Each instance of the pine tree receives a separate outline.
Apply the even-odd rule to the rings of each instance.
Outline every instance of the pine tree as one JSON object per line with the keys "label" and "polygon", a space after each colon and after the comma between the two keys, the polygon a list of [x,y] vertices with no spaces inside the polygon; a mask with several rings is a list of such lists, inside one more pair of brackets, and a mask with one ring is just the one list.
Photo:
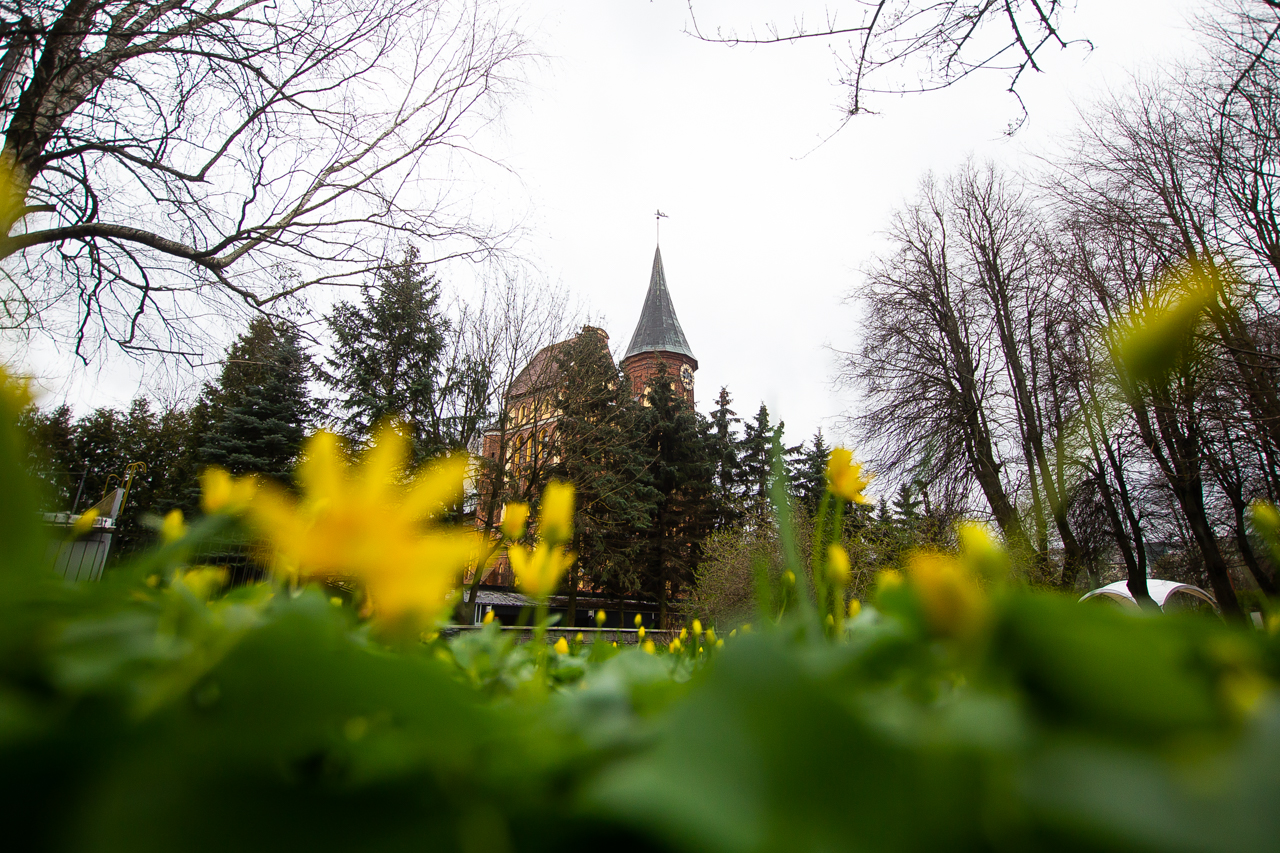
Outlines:
{"label": "pine tree", "polygon": [[200,467],[216,465],[236,474],[257,473],[288,484],[303,441],[314,419],[315,407],[306,387],[313,368],[295,330],[260,317],[253,320],[244,334],[229,349],[218,381],[205,389],[204,402],[208,422],[197,458]]}
{"label": "pine tree", "polygon": [[[399,420],[413,441],[415,463],[457,447],[456,429],[443,414],[443,397],[448,393],[442,367],[450,323],[440,310],[440,283],[434,275],[427,274],[416,247],[408,246],[399,262],[385,264],[376,272],[374,285],[363,289],[361,305],[341,302],[325,320],[334,338],[333,355],[326,360],[325,380],[341,397],[343,430],[355,441],[366,441],[377,424],[392,417]],[[467,370],[457,379],[463,392],[473,389],[476,379],[482,379],[487,396],[487,376],[478,376],[475,370]]]}
{"label": "pine tree", "polygon": [[665,628],[671,599],[677,598],[692,584],[704,541],[711,531],[715,519],[710,501],[717,460],[713,456],[713,449],[705,439],[706,429],[675,388],[674,379],[661,362],[647,394],[642,427],[650,460],[648,479],[656,495],[650,526],[640,537],[643,580],[646,593],[658,599],[660,624]]}

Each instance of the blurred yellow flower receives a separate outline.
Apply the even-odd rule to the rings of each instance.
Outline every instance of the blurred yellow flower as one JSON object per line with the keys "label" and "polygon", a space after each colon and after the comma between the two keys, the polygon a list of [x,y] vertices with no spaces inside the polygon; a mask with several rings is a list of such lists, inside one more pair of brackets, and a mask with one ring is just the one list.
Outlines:
{"label": "blurred yellow flower", "polygon": [[1204,311],[1218,297],[1218,286],[1203,269],[1184,264],[1170,269],[1166,274],[1159,290],[1148,304],[1132,312],[1112,329],[1112,350],[1117,367],[1132,381],[1150,381],[1164,375],[1189,348],[1193,332]]}
{"label": "blurred yellow flower", "polygon": [[847,449],[838,447],[831,451],[825,472],[829,490],[839,497],[863,505],[869,501],[863,493],[870,481],[869,477],[863,475],[863,470],[861,464],[853,462],[852,452]]}
{"label": "blurred yellow flower", "polygon": [[701,637],[703,630],[700,620],[695,618],[692,622],[691,627],[692,632],[695,637]]}
{"label": "blurred yellow flower", "polygon": [[643,618],[642,614],[636,614],[634,619],[634,623],[637,628],[641,626],[643,622]]}
{"label": "blurred yellow flower", "polygon": [[717,639],[714,646],[718,649],[723,648],[724,644],[724,639]]}
{"label": "blurred yellow flower", "polygon": [[371,611],[381,620],[395,621],[407,618],[429,620],[441,613],[460,573],[477,557],[477,538],[473,532],[439,526],[433,522],[461,496],[469,459],[460,454],[435,461],[406,480],[408,439],[389,425],[375,433],[374,444],[355,465],[349,463],[340,438],[322,430],[308,440],[296,475],[303,496],[297,500],[269,482],[259,483],[246,516],[257,536],[269,545],[275,571],[303,577],[355,577],[364,583]]}
{"label": "blurred yellow flower", "polygon": [[531,507],[526,503],[510,503],[505,505],[500,529],[503,535],[512,541],[520,539],[524,534]]}
{"label": "blurred yellow flower", "polygon": [[199,566],[179,574],[177,578],[178,582],[189,590],[198,598],[207,600],[225,584],[227,577],[227,572],[223,568],[207,566]]}
{"label": "blurred yellow flower", "polygon": [[186,527],[181,509],[172,509],[164,518],[160,529],[162,540],[166,543],[174,542],[186,535]]}
{"label": "blurred yellow flower", "polygon": [[646,630],[644,626],[640,625],[637,630],[637,635],[640,640],[644,639],[646,634]]}
{"label": "blurred yellow flower", "polygon": [[[0,400],[13,416],[24,410],[32,404],[33,398],[30,388],[30,380],[10,373],[0,366]],[[0,181],[3,177],[3,171],[0,169]],[[0,155],[0,164],[4,158]]]}
{"label": "blurred yellow flower", "polygon": [[957,526],[957,535],[960,547],[960,557],[966,569],[974,576],[996,581],[1002,580],[1008,576],[1010,560],[1007,552],[988,526],[974,522],[963,522]]}
{"label": "blurred yellow flower", "polygon": [[888,569],[878,572],[876,578],[876,584],[877,592],[889,590],[899,586],[903,583],[903,577],[899,571],[892,569]]}
{"label": "blurred yellow flower", "polygon": [[521,590],[536,598],[545,598],[554,592],[563,574],[574,561],[576,555],[566,552],[563,546],[551,546],[546,541],[542,541],[532,548],[514,545],[508,547],[508,557]]}
{"label": "blurred yellow flower", "polygon": [[860,614],[862,607],[860,599],[852,598],[848,604],[848,614],[850,619],[857,617]]}
{"label": "blurred yellow flower", "polygon": [[642,650],[646,653],[651,655],[655,653],[656,649],[654,642],[651,640],[645,640],[641,645]]}
{"label": "blurred yellow flower", "polygon": [[79,537],[90,531],[99,516],[99,510],[95,507],[88,510],[76,518],[72,526],[72,536]]}
{"label": "blurred yellow flower", "polygon": [[596,611],[595,617],[595,621],[598,628],[603,626],[607,618],[606,612],[602,609]]}
{"label": "blurred yellow flower", "polygon": [[257,479],[251,476],[235,478],[223,469],[209,466],[200,476],[202,509],[206,514],[223,513],[240,513],[249,505],[257,489]]}
{"label": "blurred yellow flower", "polygon": [[491,624],[494,620],[494,613],[491,609],[485,612],[481,622],[486,625]]}
{"label": "blurred yellow flower", "polygon": [[827,558],[827,576],[835,584],[842,587],[847,584],[851,575],[851,567],[849,558],[845,549],[840,544],[831,544],[828,549]]}
{"label": "blurred yellow flower", "polygon": [[565,638],[561,636],[554,645],[554,649],[557,654],[564,655],[569,653],[569,645]]}
{"label": "blurred yellow flower", "polygon": [[918,593],[930,627],[937,634],[950,637],[967,637],[976,633],[985,623],[987,608],[986,598],[973,577],[969,575],[962,563],[949,555],[927,551],[916,551],[909,556],[908,567],[913,584]]}
{"label": "blurred yellow flower", "polygon": [[545,541],[556,543],[568,542],[572,537],[572,522],[574,510],[574,486],[561,482],[551,481],[544,490],[539,512],[539,535]]}
{"label": "blurred yellow flower", "polygon": [[669,651],[674,654],[681,652],[683,647],[679,637],[673,638],[668,647]]}
{"label": "blurred yellow flower", "polygon": [[714,644],[717,638],[713,627],[706,630],[706,642]]}
{"label": "blurred yellow flower", "polygon": [[789,586],[793,586],[796,581],[796,576],[791,570],[785,570],[782,575],[783,583]]}
{"label": "blurred yellow flower", "polygon": [[687,629],[682,627],[679,634],[679,638],[683,641],[687,639],[688,635]]}
{"label": "blurred yellow flower", "polygon": [[584,636],[582,632],[577,632],[574,639],[575,642],[581,644],[584,640]]}

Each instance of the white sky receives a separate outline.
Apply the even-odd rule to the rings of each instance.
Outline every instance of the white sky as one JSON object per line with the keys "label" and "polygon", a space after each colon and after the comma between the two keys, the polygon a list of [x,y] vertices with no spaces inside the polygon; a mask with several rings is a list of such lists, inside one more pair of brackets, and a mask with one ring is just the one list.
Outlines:
{"label": "white sky", "polygon": [[[796,444],[821,426],[829,435],[851,400],[831,388],[835,362],[826,345],[853,350],[857,342],[857,311],[842,301],[880,240],[878,233],[928,169],[944,175],[970,155],[1015,166],[1027,164],[1073,128],[1076,108],[1107,87],[1123,88],[1128,75],[1188,51],[1187,11],[1200,5],[1186,0],[1083,0],[1064,20],[1064,34],[1090,38],[1095,48],[1045,54],[1048,73],[1028,76],[1020,88],[1031,118],[1012,140],[1001,134],[1018,111],[1001,75],[985,74],[938,94],[877,100],[880,115],[859,117],[823,145],[841,118],[833,45],[811,40],[797,45],[731,48],[703,44],[682,33],[689,16],[685,0],[526,0],[525,29],[546,60],[530,70],[526,96],[508,106],[502,127],[476,142],[478,149],[509,167],[517,178],[478,194],[476,208],[523,221],[524,234],[516,249],[548,280],[568,289],[609,333],[616,353],[629,342],[645,293],[654,251],[654,209],[663,210],[662,248],[668,283],[680,321],[698,361],[698,409],[708,412],[721,384],[729,387],[740,416],[752,416],[762,401],[787,424],[787,438]],[[121,405],[156,381],[129,364],[76,374],[53,353],[27,357],[49,391],[46,403],[66,397],[79,407]],[[704,24],[716,22],[718,10],[732,10],[733,22],[764,21],[821,4],[757,0],[698,0]],[[463,290],[476,286],[469,270],[441,271]]]}

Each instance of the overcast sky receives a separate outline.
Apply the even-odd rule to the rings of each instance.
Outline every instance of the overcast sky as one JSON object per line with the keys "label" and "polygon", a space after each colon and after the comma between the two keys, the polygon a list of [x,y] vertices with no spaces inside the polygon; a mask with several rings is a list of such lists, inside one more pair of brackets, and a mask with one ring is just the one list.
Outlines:
{"label": "overcast sky", "polygon": [[[525,29],[545,60],[530,70],[526,93],[477,147],[506,165],[515,177],[478,194],[476,204],[522,222],[523,235],[517,249],[545,279],[568,289],[606,329],[617,352],[630,340],[645,293],[655,244],[654,210],[665,211],[661,241],[668,285],[685,333],[698,360],[697,408],[708,412],[721,385],[728,386],[741,416],[753,415],[762,401],[786,423],[790,441],[806,439],[820,426],[830,435],[853,401],[831,387],[836,365],[828,346],[849,351],[858,343],[857,311],[843,300],[880,244],[879,232],[929,169],[944,176],[969,156],[1015,166],[1028,165],[1071,131],[1077,111],[1109,87],[1122,89],[1130,75],[1190,51],[1185,11],[1199,5],[1181,0],[1083,0],[1063,21],[1065,35],[1091,38],[1093,45],[1045,56],[1047,73],[1027,77],[1020,89],[1031,117],[1012,139],[1002,133],[1019,112],[1000,75],[982,75],[937,94],[878,100],[879,114],[855,119],[836,135],[844,93],[836,84],[835,44],[810,41],[797,45],[730,48],[700,43],[682,32],[688,21],[687,0],[526,0]],[[125,404],[139,389],[139,372],[123,363],[108,372],[68,379],[67,367],[45,354],[34,364],[54,400],[66,394],[79,407]],[[794,0],[698,2],[704,23],[764,21],[805,7]],[[458,268],[443,275],[464,290],[474,286],[472,273]]]}

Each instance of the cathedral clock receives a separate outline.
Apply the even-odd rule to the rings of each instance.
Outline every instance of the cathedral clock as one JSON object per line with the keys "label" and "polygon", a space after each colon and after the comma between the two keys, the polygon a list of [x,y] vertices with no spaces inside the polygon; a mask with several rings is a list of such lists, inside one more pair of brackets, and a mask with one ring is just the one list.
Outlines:
{"label": "cathedral clock", "polygon": [[679,375],[681,383],[686,390],[692,390],[694,383],[694,375],[693,371],[689,365],[686,364],[681,367]]}

